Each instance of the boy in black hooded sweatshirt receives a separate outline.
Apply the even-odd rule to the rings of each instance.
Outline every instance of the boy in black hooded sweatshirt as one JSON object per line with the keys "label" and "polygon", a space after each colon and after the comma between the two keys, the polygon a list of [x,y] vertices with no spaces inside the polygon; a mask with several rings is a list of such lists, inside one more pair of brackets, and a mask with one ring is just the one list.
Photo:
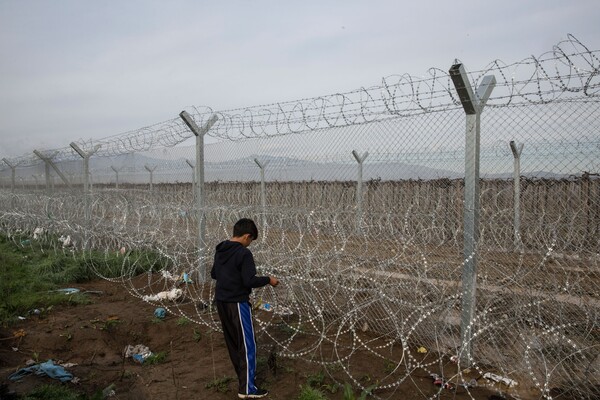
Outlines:
{"label": "boy in black hooded sweatshirt", "polygon": [[267,285],[276,286],[280,283],[276,278],[267,276],[256,276],[256,268],[252,253],[247,247],[258,238],[258,230],[252,219],[242,218],[233,226],[233,237],[220,243],[216,247],[213,266],[211,270],[211,277],[217,281],[215,299],[224,334],[225,340],[239,383],[238,397],[244,399],[263,398],[269,393],[265,390],[257,388],[255,384],[256,362],[256,347],[252,317],[252,308],[249,302],[249,296],[253,288],[261,287]]}

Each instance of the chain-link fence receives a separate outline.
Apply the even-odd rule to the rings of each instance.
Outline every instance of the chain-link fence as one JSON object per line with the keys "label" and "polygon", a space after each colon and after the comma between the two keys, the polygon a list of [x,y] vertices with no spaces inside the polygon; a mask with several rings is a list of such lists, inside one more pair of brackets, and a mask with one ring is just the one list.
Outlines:
{"label": "chain-link fence", "polygon": [[[449,73],[432,68],[430,78],[388,77],[380,86],[318,98],[222,112],[195,108],[173,120],[97,141],[82,142],[8,160],[0,174],[0,222],[7,233],[43,231],[61,235],[63,244],[85,252],[100,251],[128,253],[129,249],[153,249],[165,257],[148,279],[140,280],[126,269],[119,280],[140,300],[175,286],[170,277],[189,273],[197,283],[185,286],[185,301],[163,303],[172,311],[219,330],[209,305],[214,291],[205,271],[211,267],[212,247],[230,235],[231,226],[239,217],[251,217],[259,224],[260,238],[252,247],[261,272],[281,277],[282,288],[257,290],[255,304],[271,303],[273,312],[258,312],[257,321],[262,337],[274,342],[280,354],[341,367],[353,384],[364,389],[365,365],[355,361],[358,353],[366,353],[391,365],[377,376],[377,396],[387,398],[415,372],[437,373],[441,367],[468,391],[472,375],[492,372],[505,380],[503,388],[527,399],[559,394],[582,398],[600,397],[600,160],[600,51],[591,51],[572,37],[545,54],[508,65],[493,61],[487,68],[468,74],[475,91],[492,75],[497,80],[481,113],[481,133],[469,144],[469,117]],[[476,202],[467,200],[474,189]]]}

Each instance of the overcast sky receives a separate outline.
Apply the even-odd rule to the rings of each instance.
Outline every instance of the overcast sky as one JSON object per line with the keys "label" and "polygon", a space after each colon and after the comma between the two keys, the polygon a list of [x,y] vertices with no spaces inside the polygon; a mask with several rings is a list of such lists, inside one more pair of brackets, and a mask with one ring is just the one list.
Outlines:
{"label": "overcast sky", "polygon": [[600,49],[600,4],[599,0],[565,1],[544,0],[464,1],[364,1],[345,0],[261,1],[173,0],[165,1],[90,0],[60,1],[0,0],[0,157],[20,156],[34,150],[66,147],[73,140],[107,137],[173,118],[188,106],[209,106],[217,111],[331,94],[379,84],[382,77],[407,73],[418,77],[426,74],[429,67],[448,69],[457,57],[470,70],[481,69],[496,58],[511,63],[552,50],[552,46],[572,34],[592,50]]}

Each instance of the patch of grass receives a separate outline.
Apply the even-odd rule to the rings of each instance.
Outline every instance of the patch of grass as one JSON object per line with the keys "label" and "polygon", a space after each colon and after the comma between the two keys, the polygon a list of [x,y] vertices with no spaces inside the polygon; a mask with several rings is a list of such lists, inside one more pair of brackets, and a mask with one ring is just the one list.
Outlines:
{"label": "patch of grass", "polygon": [[320,390],[307,385],[305,385],[300,387],[300,392],[297,398],[295,399],[300,400],[327,400],[327,398],[324,393]]}
{"label": "patch of grass", "polygon": [[195,342],[199,342],[202,338],[202,332],[195,329],[193,331],[193,339]]}
{"label": "patch of grass", "polygon": [[185,317],[181,317],[177,319],[176,324],[179,326],[184,326],[188,325],[191,321],[187,318]]}
{"label": "patch of grass", "polygon": [[213,388],[215,392],[223,393],[225,393],[229,392],[229,383],[233,381],[234,379],[230,377],[224,377],[222,378],[213,380],[205,385],[205,388],[209,389]]}
{"label": "patch of grass", "polygon": [[121,321],[114,317],[109,317],[108,319],[102,320],[98,319],[92,320],[90,322],[95,329],[97,329],[109,332],[113,331],[114,329]]}
{"label": "patch of grass", "polygon": [[318,389],[318,391],[322,393],[324,390],[332,394],[336,394],[340,386],[337,382],[329,382],[331,383],[326,382],[326,376],[324,370],[321,370],[317,373],[306,376],[306,386],[311,388]]}
{"label": "patch of grass", "polygon": [[86,396],[78,393],[66,386],[52,385],[43,385],[34,389],[28,394],[24,397],[22,397],[22,400],[86,400]]}
{"label": "patch of grass", "polygon": [[345,383],[344,388],[343,395],[343,399],[346,400],[366,400],[368,396],[370,396],[376,385],[372,385],[372,386],[366,388],[362,391],[360,396],[356,398],[354,391],[352,387],[349,383]]}
{"label": "patch of grass", "polygon": [[53,291],[69,284],[87,282],[100,276],[111,278],[129,274],[136,275],[145,271],[168,267],[171,261],[154,252],[141,250],[128,252],[124,256],[117,253],[92,251],[79,252],[63,251],[56,246],[57,240],[49,236],[43,241],[34,241],[26,236],[9,238],[0,234],[0,324],[6,325],[15,320],[17,316],[27,317],[29,311],[36,309],[47,309],[53,305],[64,304],[78,305],[91,302],[83,293],[67,294]]}
{"label": "patch of grass", "polygon": [[134,371],[130,370],[125,370],[122,375],[123,378],[126,379],[135,378],[137,375]]}
{"label": "patch of grass", "polygon": [[388,374],[389,374],[395,371],[395,370],[397,366],[398,365],[390,360],[386,359],[385,361],[384,359],[384,372]]}
{"label": "patch of grass", "polygon": [[343,393],[343,399],[346,400],[351,400],[355,399],[355,396],[354,391],[352,387],[349,383],[345,383]]}
{"label": "patch of grass", "polygon": [[321,387],[324,383],[325,379],[325,375],[323,370],[320,370],[318,373],[310,375],[307,376],[307,385],[311,387]]}
{"label": "patch of grass", "polygon": [[256,359],[256,366],[257,370],[263,369],[263,368],[267,366],[267,357],[265,356],[258,356]]}
{"label": "patch of grass", "polygon": [[336,394],[340,387],[340,386],[337,382],[335,382],[328,384],[323,384],[321,388],[332,394]]}
{"label": "patch of grass", "polygon": [[148,365],[152,365],[159,364],[165,361],[167,354],[166,352],[157,352],[149,356],[145,359],[143,364],[144,366]]}
{"label": "patch of grass", "polygon": [[108,319],[101,325],[100,330],[110,331],[114,330],[114,328],[122,321],[115,319]]}

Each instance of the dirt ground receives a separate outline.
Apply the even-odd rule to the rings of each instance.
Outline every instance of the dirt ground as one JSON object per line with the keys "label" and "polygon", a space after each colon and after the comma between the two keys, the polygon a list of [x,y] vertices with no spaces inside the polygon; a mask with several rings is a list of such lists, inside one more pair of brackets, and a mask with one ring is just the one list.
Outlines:
{"label": "dirt ground", "polygon": [[[58,307],[38,315],[32,315],[12,326],[0,329],[0,382],[19,394],[25,394],[33,388],[43,384],[61,384],[52,378],[30,375],[17,382],[9,381],[8,376],[24,366],[29,359],[41,362],[51,359],[57,362],[77,364],[66,369],[79,379],[78,383],[64,383],[81,392],[91,394],[114,384],[114,399],[237,399],[237,384],[233,379],[225,386],[226,392],[218,390],[210,385],[220,379],[234,376],[221,333],[215,332],[194,323],[182,324],[179,316],[169,315],[159,323],[153,314],[155,307],[133,297],[119,284],[99,280],[91,283],[73,285],[83,291],[97,291],[101,293],[89,294],[92,304]],[[277,357],[275,366],[270,363],[258,363],[258,385],[270,390],[270,399],[297,399],[301,386],[306,384],[309,377],[317,375],[322,368],[319,364],[300,359]],[[498,395],[498,391],[484,385],[467,390],[459,387],[453,390],[440,389],[427,374],[416,372],[399,387],[375,392],[382,399],[424,399],[428,398],[453,399],[512,399]],[[142,365],[123,355],[126,345],[144,344],[156,353],[166,353],[166,359],[151,365]],[[362,364],[365,369],[373,368],[373,358],[367,354],[354,356],[354,364]],[[259,358],[267,356],[272,345],[259,342]],[[332,394],[324,389],[329,400],[343,399],[342,389]],[[344,374],[339,372],[338,382],[344,382]],[[332,384],[332,379],[326,376],[324,384]],[[25,335],[14,334],[22,329]]]}

